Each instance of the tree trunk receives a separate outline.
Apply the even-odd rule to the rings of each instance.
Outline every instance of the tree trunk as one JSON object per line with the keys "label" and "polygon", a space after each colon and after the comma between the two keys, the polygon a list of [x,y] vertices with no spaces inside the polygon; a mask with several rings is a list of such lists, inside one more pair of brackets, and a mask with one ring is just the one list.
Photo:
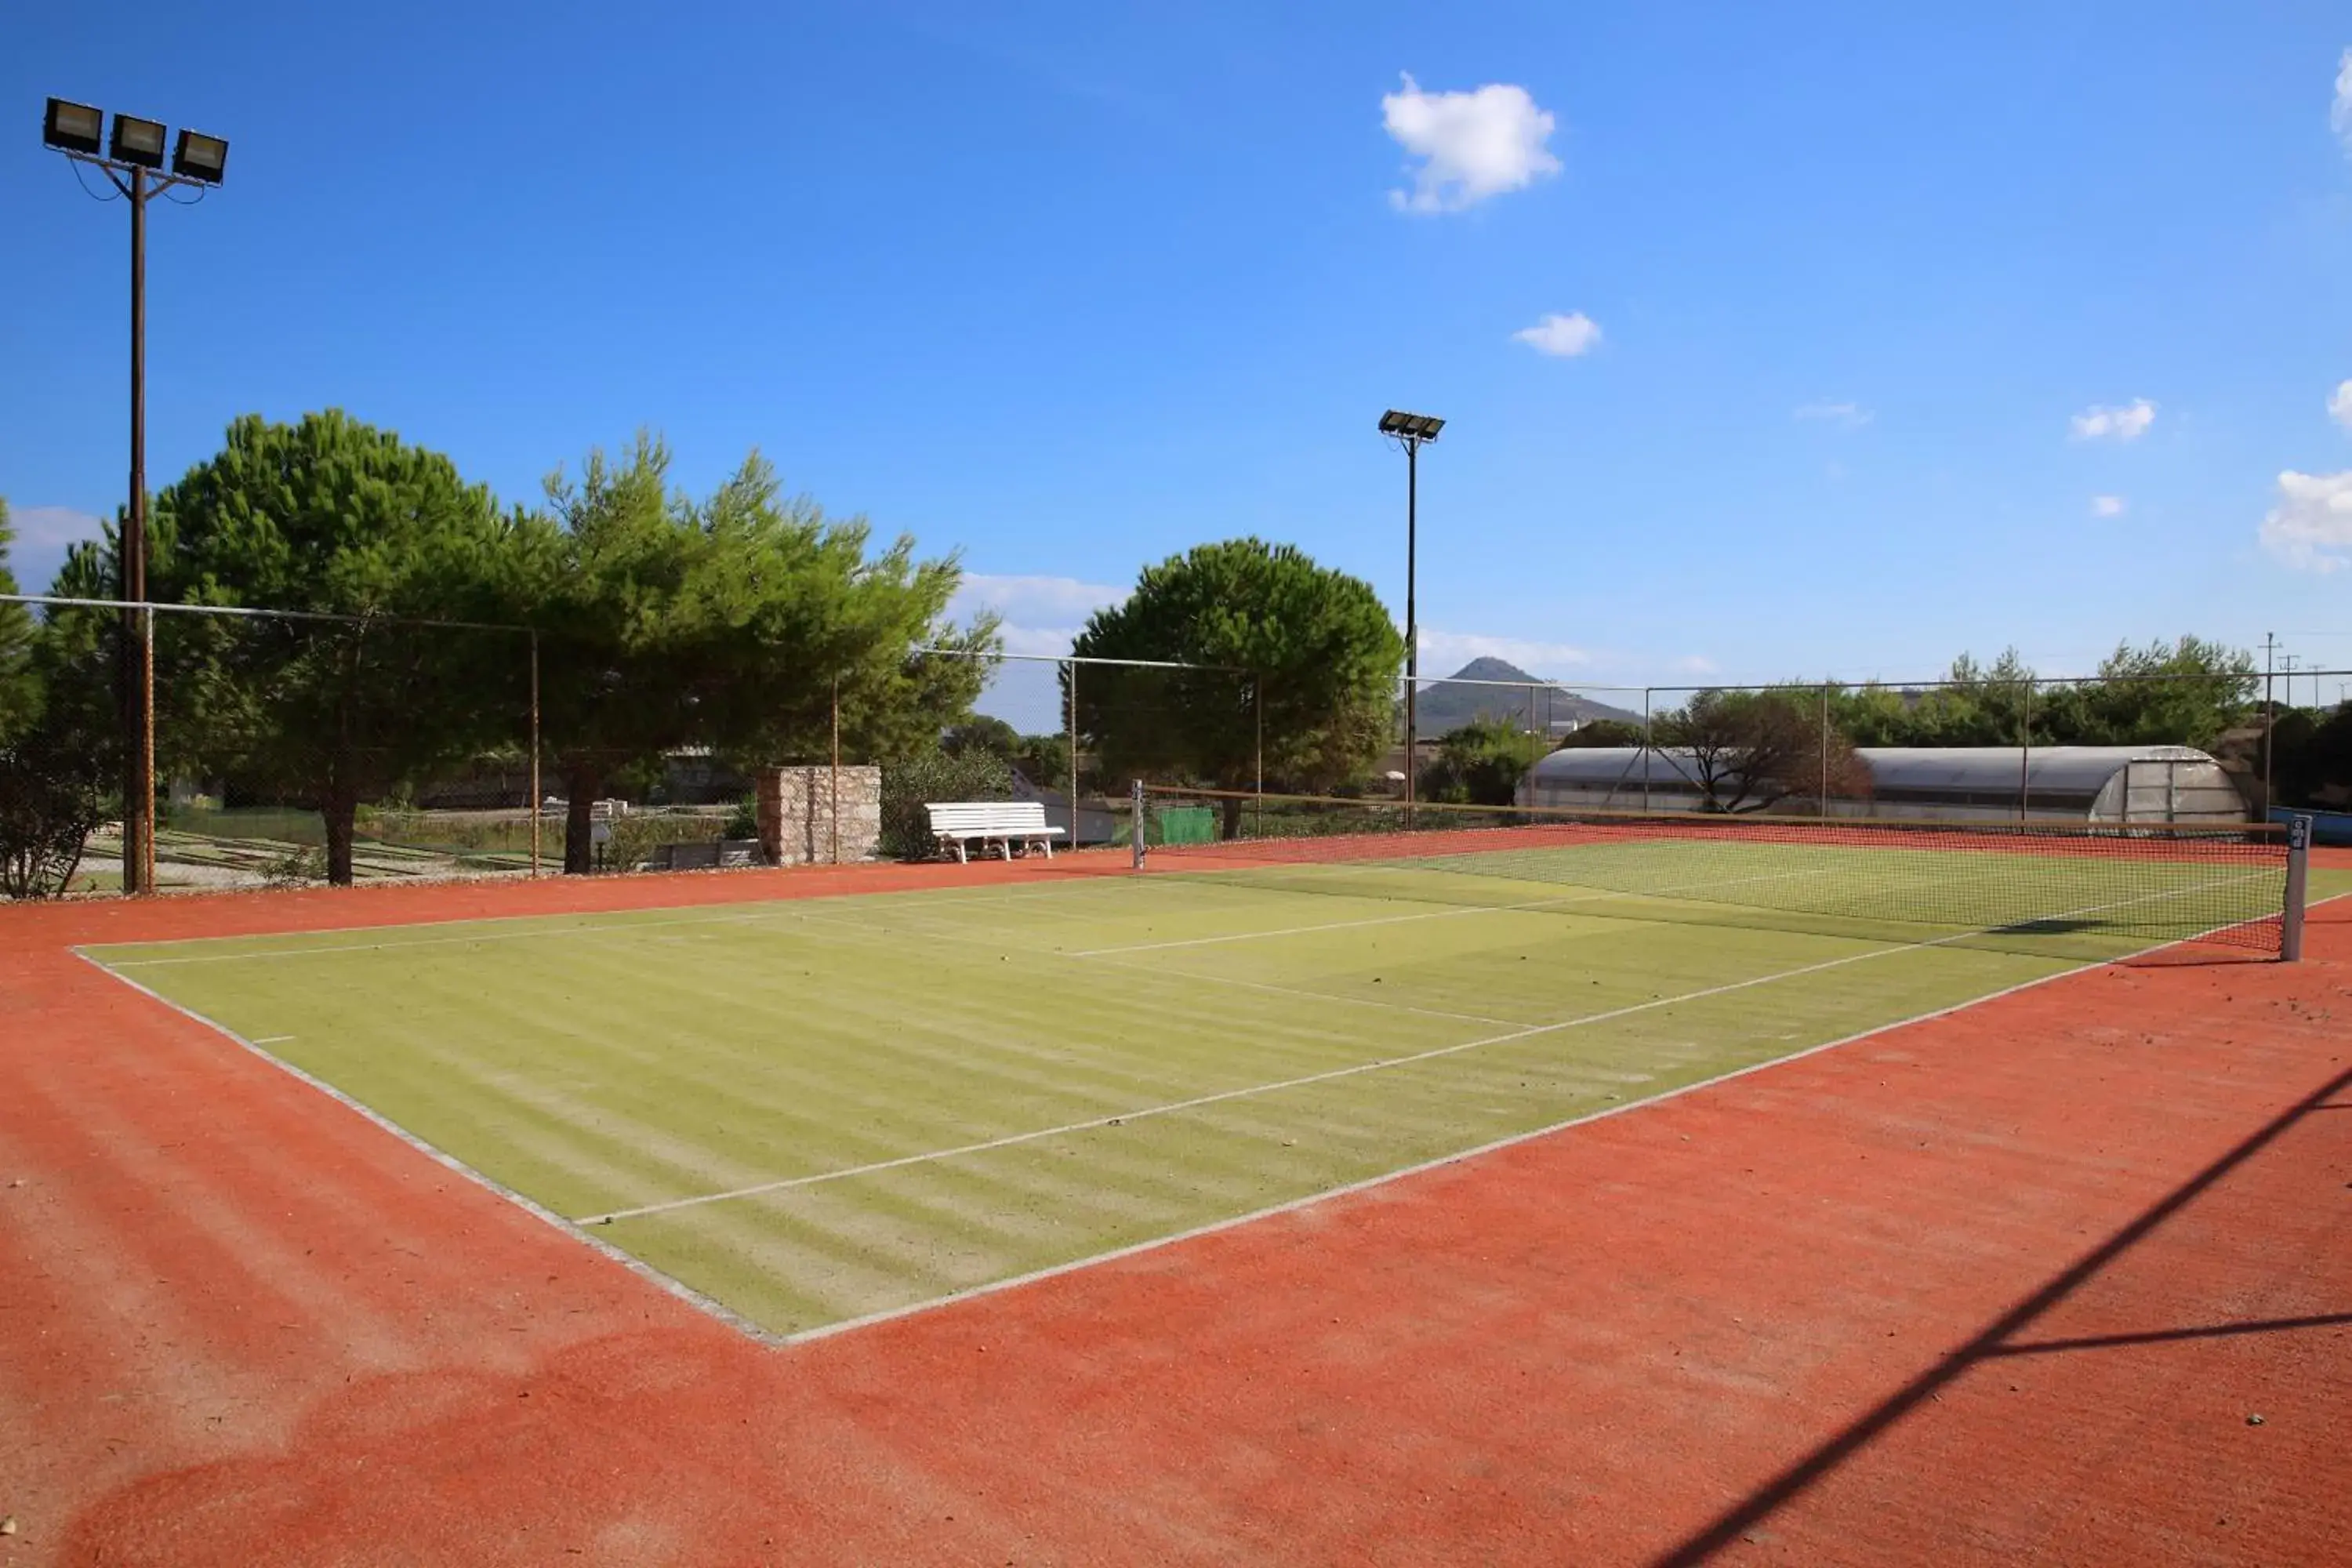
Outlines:
{"label": "tree trunk", "polygon": [[354,790],[339,778],[331,783],[320,809],[325,826],[328,882],[334,886],[351,886],[353,881],[353,843],[357,801]]}
{"label": "tree trunk", "polygon": [[1240,837],[1244,808],[1248,803],[1237,795],[1229,795],[1221,801],[1223,818],[1223,839],[1231,840]]}
{"label": "tree trunk", "polygon": [[599,772],[593,764],[576,763],[566,770],[567,807],[563,870],[567,876],[591,874],[594,868],[592,825],[592,811],[596,792],[601,783]]}

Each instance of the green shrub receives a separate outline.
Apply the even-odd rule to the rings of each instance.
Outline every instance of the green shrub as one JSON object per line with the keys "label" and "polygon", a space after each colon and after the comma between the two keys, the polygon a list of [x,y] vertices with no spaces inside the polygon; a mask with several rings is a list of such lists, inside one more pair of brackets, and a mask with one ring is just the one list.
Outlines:
{"label": "green shrub", "polygon": [[738,801],[726,819],[722,837],[730,839],[751,839],[759,837],[759,829],[756,795],[746,795]]}
{"label": "green shrub", "polygon": [[1013,799],[1012,768],[1004,755],[976,748],[955,756],[936,749],[882,768],[880,812],[880,852],[886,858],[902,859],[927,858],[936,847],[923,807],[928,803]]}
{"label": "green shrub", "polygon": [[1520,730],[1510,719],[1481,717],[1444,735],[1437,756],[1421,771],[1419,798],[1433,802],[1488,805],[1513,805],[1518,784],[1542,752],[1542,742]]}

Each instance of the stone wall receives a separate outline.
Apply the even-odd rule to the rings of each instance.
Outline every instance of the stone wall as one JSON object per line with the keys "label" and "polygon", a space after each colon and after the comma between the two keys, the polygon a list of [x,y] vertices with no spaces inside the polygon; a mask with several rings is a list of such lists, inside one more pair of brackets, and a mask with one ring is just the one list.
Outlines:
{"label": "stone wall", "polygon": [[[821,765],[763,769],[757,777],[757,823],[763,852],[770,864],[787,866],[830,862],[835,859],[834,769]],[[843,766],[839,771],[838,859],[845,863],[876,859],[880,832],[881,775],[877,766]]]}

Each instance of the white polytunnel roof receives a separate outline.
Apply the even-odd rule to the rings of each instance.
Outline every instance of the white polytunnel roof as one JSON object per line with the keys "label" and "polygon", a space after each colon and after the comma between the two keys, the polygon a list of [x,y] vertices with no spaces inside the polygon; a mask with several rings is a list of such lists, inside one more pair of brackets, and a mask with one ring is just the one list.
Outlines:
{"label": "white polytunnel roof", "polygon": [[[2010,747],[1891,748],[1856,748],[1879,789],[1962,791],[2014,788],[2020,774],[2020,749]],[[2027,754],[2025,774],[2029,787],[2038,793],[2095,795],[2129,763],[2212,763],[2210,755],[2189,747],[2160,746],[2055,746],[2032,748]]]}
{"label": "white polytunnel roof", "polygon": [[[1889,790],[1983,791],[2016,788],[2020,770],[2020,749],[2012,747],[1895,748],[1867,747],[1856,749],[1878,788]],[[2027,786],[2037,793],[2095,795],[2131,762],[2213,763],[2209,753],[2187,746],[2053,746],[2032,748],[2026,762]],[[1553,752],[1536,763],[1531,781],[1558,787],[1590,787],[1640,781],[1643,775],[1643,749],[1636,747],[1570,748]],[[1651,754],[1647,770],[1653,781],[1696,777],[1689,750],[1661,747]]]}

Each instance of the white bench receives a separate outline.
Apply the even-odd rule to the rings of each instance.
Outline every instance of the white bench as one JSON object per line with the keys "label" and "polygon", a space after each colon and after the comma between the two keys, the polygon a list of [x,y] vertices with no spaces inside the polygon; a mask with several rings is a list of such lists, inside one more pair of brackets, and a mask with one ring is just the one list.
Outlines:
{"label": "white bench", "polygon": [[968,861],[968,847],[976,840],[984,851],[993,842],[1009,862],[1014,844],[1042,847],[1050,860],[1053,839],[1066,836],[1066,829],[1046,825],[1044,804],[1035,800],[973,803],[926,803],[931,832],[942,847],[952,846],[960,861]]}

